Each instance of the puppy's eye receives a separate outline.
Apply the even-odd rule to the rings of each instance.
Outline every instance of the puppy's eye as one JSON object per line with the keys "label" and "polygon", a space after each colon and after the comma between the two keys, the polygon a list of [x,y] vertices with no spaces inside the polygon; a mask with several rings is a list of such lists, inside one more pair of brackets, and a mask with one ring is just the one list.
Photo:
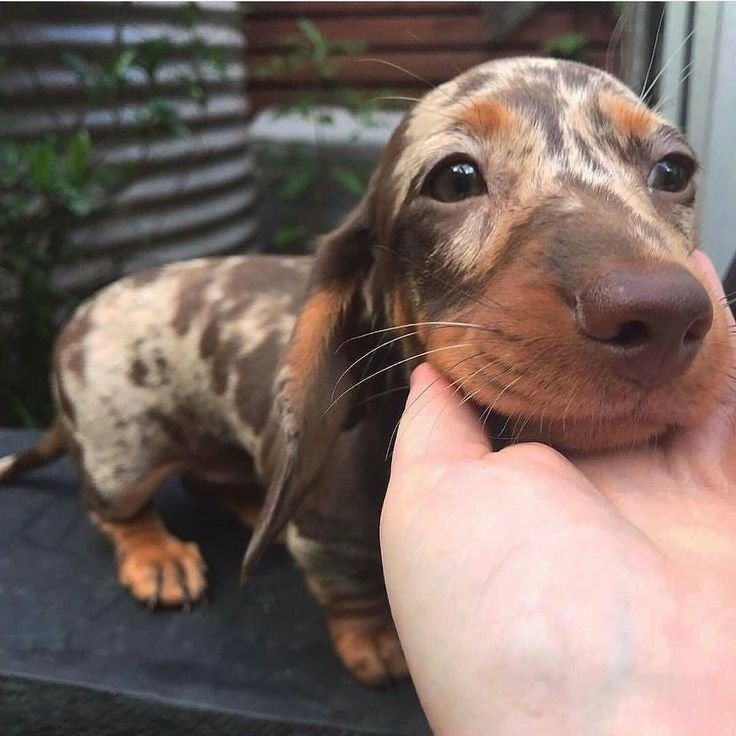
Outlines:
{"label": "puppy's eye", "polygon": [[480,173],[476,164],[470,161],[456,161],[451,163],[441,164],[430,176],[427,189],[431,197],[442,202],[456,202],[486,193],[486,185]]}
{"label": "puppy's eye", "polygon": [[664,158],[654,165],[647,180],[648,187],[653,190],[674,193],[682,192],[686,189],[693,175],[695,166],[691,160],[684,157],[672,155]]}

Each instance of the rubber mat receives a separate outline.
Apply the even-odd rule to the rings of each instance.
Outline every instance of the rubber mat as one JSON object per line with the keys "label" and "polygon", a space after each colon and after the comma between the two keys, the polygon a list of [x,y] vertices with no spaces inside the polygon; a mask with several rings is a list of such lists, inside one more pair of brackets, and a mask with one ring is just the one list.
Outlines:
{"label": "rubber mat", "polygon": [[[0,487],[0,678],[0,734],[159,734],[176,733],[313,734],[381,733],[412,736],[430,733],[410,682],[401,682],[386,690],[371,690],[354,683],[334,656],[319,608],[306,591],[302,577],[284,550],[274,546],[245,588],[238,585],[239,568],[248,533],[217,507],[196,502],[175,483],[168,484],[156,499],[168,526],[179,538],[199,542],[209,569],[209,603],[187,613],[176,611],[147,612],[115,580],[111,546],[89,522],[77,497],[75,474],[64,459],[28,475],[14,485]],[[34,433],[0,429],[0,456],[25,447],[38,435]],[[93,713],[110,712],[108,731],[92,729]],[[206,731],[215,715],[228,725]],[[83,730],[87,718],[91,731]]]}

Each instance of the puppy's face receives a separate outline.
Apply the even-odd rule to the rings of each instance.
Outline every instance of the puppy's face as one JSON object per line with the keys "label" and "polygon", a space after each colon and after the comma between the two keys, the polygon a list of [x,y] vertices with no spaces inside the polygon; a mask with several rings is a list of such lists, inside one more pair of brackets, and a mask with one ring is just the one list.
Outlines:
{"label": "puppy's face", "polygon": [[713,408],[726,382],[729,357],[725,307],[708,293],[689,256],[698,244],[694,230],[695,158],[682,134],[650,111],[624,86],[603,72],[573,63],[535,59],[513,59],[482,65],[429,93],[406,117],[388,144],[365,198],[337,229],[320,240],[308,294],[275,380],[273,476],[264,507],[244,561],[246,574],[297,507],[350,417],[351,405],[371,406],[356,395],[361,387],[399,409],[385,385],[370,385],[369,378],[385,379],[387,368],[367,375],[379,345],[352,362],[342,349],[369,330],[369,340],[388,334],[388,349],[404,346],[405,359],[388,365],[390,369],[416,357],[430,361],[486,413],[508,419],[499,429],[506,437],[543,440],[564,449],[589,450],[635,444],[663,434],[670,427],[695,423]]}
{"label": "puppy's face", "polygon": [[409,113],[389,144],[373,184],[374,233],[389,282],[388,307],[393,324],[430,323],[418,326],[420,351],[478,405],[507,417],[505,434],[539,438],[567,448],[589,450],[642,441],[676,425],[689,425],[701,419],[712,407],[723,386],[728,365],[727,333],[723,306],[708,293],[689,256],[697,245],[694,218],[696,160],[683,135],[648,109],[625,87],[605,73],[584,66],[549,60],[516,59],[485,64],[432,91]]}

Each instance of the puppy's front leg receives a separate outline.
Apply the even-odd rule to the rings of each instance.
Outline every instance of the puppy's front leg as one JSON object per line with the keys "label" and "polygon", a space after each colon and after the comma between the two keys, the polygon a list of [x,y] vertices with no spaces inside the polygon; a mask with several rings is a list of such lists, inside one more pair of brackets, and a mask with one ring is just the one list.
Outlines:
{"label": "puppy's front leg", "polygon": [[93,521],[114,544],[120,582],[127,588],[136,599],[152,608],[158,605],[188,607],[203,597],[206,588],[205,565],[196,544],[181,541],[169,533],[159,515],[151,505],[147,505],[144,509],[131,518],[122,521],[106,519],[94,511],[90,514]]}
{"label": "puppy's front leg", "polygon": [[[391,615],[384,587],[378,547],[366,548],[352,540],[328,541],[309,538],[300,533],[298,521],[289,524],[285,541],[291,553],[304,572],[309,589],[325,610],[329,632],[336,652],[348,670],[363,684],[374,686],[384,685],[396,678],[407,675],[407,668]],[[329,526],[335,526],[337,520],[323,517],[322,522]],[[317,520],[313,515],[309,527]]]}
{"label": "puppy's front leg", "polygon": [[336,652],[347,668],[360,682],[373,686],[382,685],[407,674],[406,665],[390,612],[383,579],[378,532],[381,506],[388,478],[388,469],[385,459],[385,444],[376,428],[363,425],[342,433],[320,475],[306,496],[293,520],[287,528],[286,545],[303,571],[310,590],[325,610],[329,630]]}

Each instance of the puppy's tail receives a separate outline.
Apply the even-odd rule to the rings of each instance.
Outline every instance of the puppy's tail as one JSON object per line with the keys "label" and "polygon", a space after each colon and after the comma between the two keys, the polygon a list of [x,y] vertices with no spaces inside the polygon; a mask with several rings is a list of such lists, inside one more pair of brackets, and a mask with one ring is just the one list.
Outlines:
{"label": "puppy's tail", "polygon": [[23,451],[0,458],[0,483],[7,483],[26,472],[51,462],[66,452],[66,444],[65,433],[60,420],[57,418],[40,441],[34,446]]}

